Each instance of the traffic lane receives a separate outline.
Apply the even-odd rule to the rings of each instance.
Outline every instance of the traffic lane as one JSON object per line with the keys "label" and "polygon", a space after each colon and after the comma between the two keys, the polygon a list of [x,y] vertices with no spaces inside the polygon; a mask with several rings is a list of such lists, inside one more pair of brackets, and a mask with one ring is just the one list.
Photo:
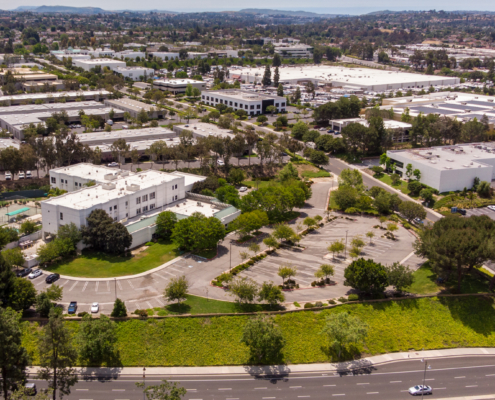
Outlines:
{"label": "traffic lane", "polygon": [[[337,173],[339,176],[343,169],[348,169],[349,165],[336,158],[331,158],[330,161],[329,166],[324,167],[327,171]],[[397,193],[387,185],[381,182],[377,182],[370,177],[366,174],[360,171],[363,178],[363,184],[369,187],[375,186],[379,186],[391,193]],[[437,222],[440,218],[429,210],[430,209],[425,208],[427,215],[427,219],[433,222]],[[411,199],[407,196],[399,193],[399,198],[404,201],[411,201]]]}
{"label": "traffic lane", "polygon": [[[376,395],[382,398],[391,398],[395,399],[408,398],[408,388],[422,383],[424,371],[422,363],[417,360],[393,363],[382,366],[372,366],[354,373],[343,374],[322,372],[318,373],[277,375],[267,377],[225,376],[190,376],[184,377],[164,376],[163,379],[179,382],[188,392],[185,398],[189,400],[210,398],[219,399],[254,399],[258,400],[279,399],[322,398],[345,396],[360,399],[367,399],[371,396]],[[494,392],[492,382],[495,375],[495,359],[491,357],[462,357],[449,359],[430,359],[433,369],[427,371],[425,383],[433,387],[435,397],[446,397],[489,394]],[[80,378],[79,382],[72,390],[71,399],[82,400],[96,400],[103,399],[124,400],[136,398],[143,392],[135,386],[135,382],[143,382],[142,376],[118,378]],[[160,384],[162,377],[148,375],[146,381],[148,385]],[[45,381],[35,381],[40,388],[46,387]]]}

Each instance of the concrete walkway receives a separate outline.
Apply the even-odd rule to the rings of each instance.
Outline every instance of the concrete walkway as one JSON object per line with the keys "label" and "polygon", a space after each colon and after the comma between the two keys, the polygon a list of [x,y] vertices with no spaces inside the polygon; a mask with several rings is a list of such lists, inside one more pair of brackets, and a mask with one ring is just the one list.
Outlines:
{"label": "concrete walkway", "polygon": [[[458,348],[452,349],[418,351],[393,353],[370,357],[352,361],[336,363],[323,363],[287,365],[253,366],[248,365],[236,366],[179,367],[146,367],[146,376],[178,375],[176,376],[201,375],[265,375],[299,373],[328,372],[336,372],[356,370],[373,366],[408,360],[434,359],[470,356],[495,356],[495,348]],[[122,368],[78,368],[78,374],[96,376],[137,376],[142,375],[143,367],[124,367]],[[38,372],[39,367],[29,367],[28,372],[33,374]]]}

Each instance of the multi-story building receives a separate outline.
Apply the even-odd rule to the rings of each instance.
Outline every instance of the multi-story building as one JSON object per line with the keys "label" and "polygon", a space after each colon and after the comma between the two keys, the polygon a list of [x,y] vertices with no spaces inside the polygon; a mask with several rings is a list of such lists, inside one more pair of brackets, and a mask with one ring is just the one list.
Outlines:
{"label": "multi-story building", "polygon": [[275,106],[279,112],[284,112],[286,108],[286,98],[273,95],[260,94],[236,89],[226,89],[228,90],[209,91],[202,93],[201,99],[206,105],[215,106],[218,104],[223,104],[236,110],[245,110],[248,114],[252,116],[266,113],[267,106]]}
{"label": "multi-story building", "polygon": [[206,82],[196,80],[192,79],[158,79],[153,82],[153,87],[163,91],[167,91],[173,93],[171,94],[185,93],[186,89],[189,84],[193,87],[197,88],[201,91],[206,90]]}
{"label": "multi-story building", "polygon": [[313,51],[313,47],[306,45],[295,45],[291,46],[274,46],[274,52],[284,57],[301,58],[308,58],[312,57]]}
{"label": "multi-story building", "polygon": [[122,77],[130,79],[134,81],[146,80],[153,77],[155,72],[154,69],[150,68],[134,66],[132,67],[119,67],[113,68],[114,73],[122,75]]}
{"label": "multi-story building", "polygon": [[110,59],[98,59],[78,60],[74,60],[73,63],[76,67],[80,67],[86,71],[88,71],[98,66],[102,68],[107,67],[112,70],[118,67],[126,67],[126,62]]}

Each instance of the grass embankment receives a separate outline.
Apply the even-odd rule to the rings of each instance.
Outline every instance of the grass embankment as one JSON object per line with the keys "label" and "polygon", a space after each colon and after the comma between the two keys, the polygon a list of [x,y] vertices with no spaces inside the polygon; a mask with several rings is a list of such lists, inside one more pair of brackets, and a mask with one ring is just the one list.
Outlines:
{"label": "grass embankment", "polygon": [[59,262],[52,265],[47,268],[49,271],[56,272],[63,275],[92,278],[104,278],[138,274],[157,267],[173,259],[179,255],[176,245],[170,242],[157,242],[140,253],[129,257],[123,256],[110,255],[102,252],[88,251],[83,251],[81,256],[72,259]]}
{"label": "grass embankment", "polygon": [[461,193],[457,193],[449,194],[445,196],[436,202],[433,208],[443,213],[443,212],[450,213],[451,207],[464,208],[466,209],[483,207],[495,204],[495,197],[491,197],[483,198],[476,194],[476,196],[472,201],[468,197],[464,197]]}
{"label": "grass embankment", "polygon": [[378,179],[384,183],[398,190],[407,195],[409,195],[410,191],[407,186],[408,186],[408,183],[402,180],[401,180],[399,185],[394,185],[392,184],[392,180],[390,176],[386,174],[382,174],[381,176],[373,176]]}
{"label": "grass embankment", "polygon": [[268,187],[274,187],[281,186],[281,183],[275,180],[263,181],[258,181],[258,182],[250,180],[244,180],[246,181],[242,181],[242,185],[247,187],[254,188],[258,188],[260,189]]}
{"label": "grass embankment", "polygon": [[[328,350],[328,339],[320,333],[325,321],[325,317],[333,313],[348,312],[367,322],[370,328],[366,341],[344,351],[344,357],[348,359],[359,354],[363,356],[416,349],[433,349],[463,347],[495,347],[495,310],[492,298],[467,297],[463,298],[437,298],[413,299],[367,304],[346,305],[321,312],[307,311],[274,316],[274,320],[280,327],[287,342],[283,352],[283,361],[287,363],[329,362],[333,356]],[[248,348],[240,342],[244,325],[249,317],[245,316],[229,317],[189,318],[169,318],[161,320],[133,320],[117,322],[117,345],[120,355],[120,365],[126,366],[219,365],[236,365],[249,363]],[[38,324],[24,322],[23,343],[32,357],[34,366],[38,363],[36,340],[40,329]],[[74,333],[79,329],[79,322],[67,321],[68,325]]]}

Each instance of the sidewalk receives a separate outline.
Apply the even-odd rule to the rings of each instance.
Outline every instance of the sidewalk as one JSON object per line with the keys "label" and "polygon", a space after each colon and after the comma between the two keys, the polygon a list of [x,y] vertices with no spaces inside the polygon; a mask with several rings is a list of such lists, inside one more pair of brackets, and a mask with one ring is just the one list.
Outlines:
{"label": "sidewalk", "polygon": [[[389,363],[410,360],[449,358],[467,356],[495,356],[495,348],[459,348],[455,349],[432,350],[396,353],[387,354],[365,358],[359,360],[337,363],[297,364],[299,365],[243,366],[218,366],[196,367],[146,367],[146,376],[166,376],[175,375],[179,376],[198,375],[265,375],[299,373],[328,372],[334,372],[356,370]],[[143,367],[127,367],[117,368],[78,368],[78,375],[106,376],[142,376]],[[38,372],[39,367],[29,367],[28,372],[33,374]],[[483,397],[490,400],[493,397]],[[475,399],[482,399],[478,395]],[[464,396],[458,399],[465,399]]]}

